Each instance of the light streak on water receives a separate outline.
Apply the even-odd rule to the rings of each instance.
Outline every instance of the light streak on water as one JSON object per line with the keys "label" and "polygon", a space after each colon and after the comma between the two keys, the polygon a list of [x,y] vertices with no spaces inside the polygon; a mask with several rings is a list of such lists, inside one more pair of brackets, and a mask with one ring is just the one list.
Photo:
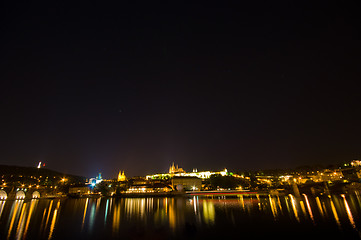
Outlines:
{"label": "light streak on water", "polygon": [[107,199],[106,202],[105,216],[104,219],[104,225],[106,225],[108,213],[109,199]]}
{"label": "light streak on water", "polygon": [[18,210],[20,209],[20,206],[22,206],[24,200],[15,200],[15,201],[12,207],[10,215],[11,217],[10,224],[7,237],[9,240],[12,230],[12,229],[14,225],[15,219],[16,219],[18,214]]}
{"label": "light streak on water", "polygon": [[312,211],[308,198],[306,194],[303,194],[303,195],[305,199],[306,204],[309,215],[313,223],[315,223],[314,217]]}
{"label": "light streak on water", "polygon": [[322,217],[324,217],[324,211],[323,211],[321,203],[319,197],[316,197],[316,201],[319,211],[320,212]]}
{"label": "light streak on water", "polygon": [[277,214],[278,214],[276,205],[273,198],[269,195],[269,200],[272,213],[274,218],[277,219]]}
{"label": "light streak on water", "polygon": [[331,209],[337,224],[340,229],[341,227],[341,225],[337,212],[333,202],[330,196],[329,197],[330,199]]}
{"label": "light streak on water", "polygon": [[58,201],[56,208],[54,210],[52,219],[49,232],[48,240],[50,240],[52,237],[56,222],[57,218],[60,205],[60,201]]}
{"label": "light streak on water", "polygon": [[19,240],[21,237],[23,232],[23,228],[25,220],[26,210],[25,212],[27,204],[28,203],[24,203],[22,207],[20,216],[18,226],[16,232],[16,239]]}
{"label": "light streak on water", "polygon": [[298,221],[300,221],[297,209],[296,202],[296,201],[293,195],[289,194],[289,195],[291,199],[291,203],[292,207],[295,217],[297,220]]}
{"label": "light streak on water", "polygon": [[27,238],[26,237],[26,236],[28,229],[30,221],[30,220],[37,205],[39,200],[38,199],[34,199],[32,200],[31,201],[30,208],[26,222],[25,228],[24,231],[24,235],[23,239]]}
{"label": "light streak on water", "polygon": [[88,197],[86,200],[85,206],[84,209],[83,217],[81,230],[82,229],[83,231],[85,221],[85,217],[86,217],[87,210],[89,199]]}
{"label": "light streak on water", "polygon": [[[150,239],[162,234],[168,234],[167,237],[178,236],[186,238],[185,234],[204,234],[212,228],[217,229],[226,226],[232,233],[232,229],[239,231],[237,226],[241,226],[248,221],[256,226],[260,226],[265,223],[269,223],[271,233],[275,229],[281,229],[289,224],[296,229],[307,232],[320,227],[326,227],[327,234],[331,233],[358,232],[358,202],[355,195],[339,195],[314,197],[310,195],[303,194],[298,198],[291,194],[286,196],[259,195],[258,198],[249,196],[225,197],[218,198],[192,196],[188,198],[123,198],[119,199],[113,198],[86,199],[22,200],[0,202],[0,212],[3,207],[1,219],[3,232],[0,232],[5,239],[69,239],[71,235],[81,238],[104,235],[104,239],[129,239],[130,235],[141,229],[141,237],[146,236],[150,230]],[[65,225],[69,232],[61,230]],[[249,224],[250,231],[255,231]]]}
{"label": "light streak on water", "polygon": [[347,202],[346,198],[344,194],[341,195],[344,201],[346,212],[350,222],[353,228],[356,228],[356,225],[353,218],[350,208]]}

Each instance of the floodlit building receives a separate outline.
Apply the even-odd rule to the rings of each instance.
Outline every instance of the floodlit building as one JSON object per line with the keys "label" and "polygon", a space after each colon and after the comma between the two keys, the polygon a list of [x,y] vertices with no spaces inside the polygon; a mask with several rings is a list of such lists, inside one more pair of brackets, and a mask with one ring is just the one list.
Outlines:
{"label": "floodlit building", "polygon": [[165,184],[159,183],[151,184],[135,184],[129,187],[125,193],[161,193],[168,192],[172,191],[172,188],[169,186]]}
{"label": "floodlit building", "polygon": [[152,186],[144,184],[145,185],[134,185],[127,189],[128,190],[124,193],[154,193],[154,190]]}
{"label": "floodlit building", "polygon": [[119,171],[117,180],[120,181],[126,181],[126,177],[124,173],[124,170],[123,172],[121,171]]}
{"label": "floodlit building", "polygon": [[224,176],[230,175],[227,169],[223,169],[225,170],[217,172],[209,171],[204,171],[198,172],[197,169],[193,169],[193,172],[187,172],[183,170],[184,169],[178,167],[178,165],[175,166],[173,162],[169,169],[169,173],[163,173],[151,175],[147,175],[146,178],[147,180],[152,179],[168,179],[174,177],[196,177],[202,179],[207,179],[212,175],[218,174]]}
{"label": "floodlit building", "polygon": [[97,184],[101,182],[102,180],[103,182],[103,179],[101,173],[99,173],[98,176],[97,176],[94,178],[90,178],[88,183],[86,184],[89,184],[93,187]]}
{"label": "floodlit building", "polygon": [[361,161],[356,159],[352,161],[351,162],[351,166],[354,167],[360,167],[361,165]]}
{"label": "floodlit building", "polygon": [[169,174],[184,173],[186,172],[181,168],[179,168],[178,165],[175,166],[173,161],[172,167],[171,165],[169,169]]}

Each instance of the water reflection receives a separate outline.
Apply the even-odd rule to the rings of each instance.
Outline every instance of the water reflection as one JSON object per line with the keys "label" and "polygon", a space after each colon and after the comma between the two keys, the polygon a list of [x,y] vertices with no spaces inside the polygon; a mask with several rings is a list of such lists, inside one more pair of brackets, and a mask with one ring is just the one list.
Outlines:
{"label": "water reflection", "polygon": [[[30,202],[24,203],[24,200],[17,200],[15,201],[14,201],[11,207],[10,214],[8,219],[7,230],[7,237],[8,239],[13,238],[12,235],[15,229],[15,239],[21,239],[23,236],[25,239],[27,233],[30,221],[37,204],[37,200],[33,200]],[[6,202],[2,202],[1,205],[1,213],[3,210]]]}
{"label": "water reflection", "polygon": [[309,197],[305,194],[303,194],[303,195],[305,199],[306,204],[308,212],[309,215],[313,223],[315,223],[314,220],[313,214],[308,198]]}
{"label": "water reflection", "polygon": [[6,239],[61,239],[74,237],[91,239],[104,238],[129,238],[135,235],[136,239],[157,238],[164,235],[168,238],[205,236],[215,234],[220,230],[231,233],[238,231],[240,225],[251,231],[257,231],[256,226],[269,226],[267,231],[284,231],[285,226],[295,228],[301,231],[305,229],[316,229],[320,226],[329,226],[330,231],[349,232],[353,231],[357,233],[360,227],[361,198],[359,194],[319,196],[315,196],[303,194],[298,197],[293,195],[279,196],[240,195],[236,197],[203,197],[193,196],[189,198],[132,198],[64,199],[42,200],[34,199],[30,201],[19,200],[11,201],[0,201],[0,221],[5,224],[0,225],[0,234]]}
{"label": "water reflection", "polygon": [[343,197],[344,202],[347,215],[352,226],[352,227],[356,228],[356,226],[353,218],[352,213],[348,204],[346,198],[344,194],[340,195]]}
{"label": "water reflection", "polygon": [[[48,239],[51,239],[52,237],[52,236],[54,229],[58,214],[58,213],[60,206],[60,201],[58,201],[56,206],[53,212],[52,217],[50,228],[49,235],[48,234]],[[50,214],[50,209],[49,212]]]}

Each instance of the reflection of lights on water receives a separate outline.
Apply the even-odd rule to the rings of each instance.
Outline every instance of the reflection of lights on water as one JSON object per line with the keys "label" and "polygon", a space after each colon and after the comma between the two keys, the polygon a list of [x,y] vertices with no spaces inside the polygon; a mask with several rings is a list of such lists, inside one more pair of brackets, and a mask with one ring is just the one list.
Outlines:
{"label": "reflection of lights on water", "polygon": [[57,218],[60,205],[60,202],[59,199],[56,207],[54,210],[52,219],[51,223],[50,228],[48,239],[49,240],[52,238],[53,230],[54,232],[55,225]]}
{"label": "reflection of lights on water", "polygon": [[138,217],[143,218],[145,217],[145,210],[146,202],[146,198],[126,198],[125,201],[125,210],[127,214],[127,217],[130,218]]}
{"label": "reflection of lights on water", "polygon": [[243,195],[239,195],[239,200],[241,203],[242,208],[244,211],[245,207]]}
{"label": "reflection of lights on water", "polygon": [[2,214],[5,204],[5,201],[0,201],[0,219]]}
{"label": "reflection of lights on water", "polygon": [[[287,198],[285,202],[286,204],[287,212],[290,214],[291,212],[289,204]],[[291,216],[292,215],[290,215],[290,216]]]}
{"label": "reflection of lights on water", "polygon": [[43,214],[40,226],[40,231],[43,229],[44,225],[45,218],[47,210],[46,208],[43,213]]}
{"label": "reflection of lights on water", "polygon": [[34,210],[36,207],[38,203],[38,200],[32,199],[34,200],[31,200],[30,208],[26,222],[25,228],[24,231],[24,235],[23,239],[27,238],[26,237],[27,232],[31,217],[32,217]]}
{"label": "reflection of lights on water", "polygon": [[48,213],[45,224],[45,230],[47,227],[48,223],[51,211],[54,200],[51,200],[50,205],[48,211]]}
{"label": "reflection of lights on water", "polygon": [[197,212],[197,203],[196,203],[198,199],[197,199],[195,195],[193,198],[193,205],[195,215]]}
{"label": "reflection of lights on water", "polygon": [[215,220],[215,211],[214,204],[212,202],[208,201],[203,201],[203,214],[204,220],[206,224],[214,224]]}
{"label": "reflection of lights on water", "polygon": [[13,230],[15,226],[16,228],[16,239],[25,239],[31,217],[32,217],[34,210],[37,204],[37,200],[33,200],[29,203],[30,202],[26,203],[25,204],[23,200],[15,200],[15,201],[12,206],[12,209],[10,215],[10,223],[8,231],[8,236],[7,238],[9,239]]}
{"label": "reflection of lights on water", "polygon": [[12,230],[12,229],[14,225],[15,220],[17,217],[19,208],[21,207],[24,201],[22,200],[15,200],[15,201],[12,207],[10,215],[11,215],[10,225],[9,228],[8,233],[8,238],[7,236],[8,240],[11,234]]}
{"label": "reflection of lights on water", "polygon": [[104,220],[105,225],[106,223],[108,213],[109,199],[107,199],[106,202],[105,215]]}
{"label": "reflection of lights on water", "polygon": [[[94,223],[94,222],[96,215],[96,208],[98,204],[95,205],[94,202],[92,202],[90,210],[89,221],[89,230],[92,230]],[[99,197],[99,199],[97,201],[101,199]]]}
{"label": "reflection of lights on water", "polygon": [[351,224],[353,228],[357,228],[356,227],[351,211],[346,199],[345,195],[343,194],[341,195],[344,200],[345,207],[347,214],[348,217]]}
{"label": "reflection of lights on water", "polygon": [[340,229],[341,227],[341,226],[339,218],[335,207],[332,198],[331,200],[331,196],[329,196],[330,199],[331,209],[337,224]]}
{"label": "reflection of lights on water", "polygon": [[358,191],[354,191],[355,194],[359,205],[361,206],[361,204],[360,193]]}
{"label": "reflection of lights on water", "polygon": [[322,208],[321,201],[320,203],[319,197],[316,197],[316,201],[317,205],[322,217],[324,217],[324,212]]}
{"label": "reflection of lights on water", "polygon": [[164,203],[165,201],[165,211],[167,215],[168,212],[168,198],[165,198]]}
{"label": "reflection of lights on water", "polygon": [[97,198],[96,205],[96,212],[97,214],[100,206],[101,200],[101,198]]}
{"label": "reflection of lights on water", "polygon": [[277,200],[278,206],[281,212],[282,212],[283,208],[282,210],[281,200],[280,202],[280,198],[281,197],[277,196]]}
{"label": "reflection of lights on water", "polygon": [[[136,223],[146,228],[150,226],[160,226],[175,234],[185,228],[186,220],[189,224],[203,227],[210,227],[227,216],[226,221],[232,222],[237,226],[240,217],[232,218],[238,213],[247,218],[256,216],[258,207],[261,207],[262,212],[272,221],[283,221],[284,217],[297,224],[296,220],[316,224],[319,219],[321,224],[326,223],[337,224],[339,228],[345,223],[356,229],[356,206],[357,202],[356,197],[350,199],[348,195],[341,195],[330,197],[325,196],[315,197],[311,195],[302,194],[300,199],[293,195],[283,196],[262,196],[258,198],[250,196],[239,196],[235,198],[205,198],[194,196],[185,199],[171,198],[152,198],[94,199],[84,199],[76,200],[75,208],[77,208],[79,228],[81,223],[83,233],[94,231],[99,221],[105,221],[99,224],[104,224],[104,229],[111,229],[114,238],[123,234],[122,226]],[[39,237],[43,239],[50,239],[56,236],[58,223],[63,215],[64,209],[60,209],[61,201],[57,200],[35,200],[28,201],[18,200],[11,202],[0,201],[0,216],[8,213],[5,237],[12,239],[28,239],[35,230],[31,228],[38,225]],[[258,205],[258,199],[262,203]],[[39,206],[45,206],[38,210]],[[222,207],[225,211],[225,216]]]}
{"label": "reflection of lights on water", "polygon": [[303,195],[305,199],[306,204],[309,215],[313,223],[314,223],[314,219],[312,211],[310,205],[308,198],[306,194],[303,194]]}
{"label": "reflection of lights on water", "polygon": [[269,200],[272,213],[275,219],[277,218],[277,214],[278,214],[276,205],[273,198],[272,199],[271,195],[269,195]]}
{"label": "reflection of lights on water", "polygon": [[[120,205],[118,201],[118,205],[116,201],[113,208],[113,209],[113,217],[112,228],[114,233],[117,233],[119,231],[120,221]],[[123,198],[122,201],[120,202],[123,202]]]}
{"label": "reflection of lights on water", "polygon": [[298,222],[299,221],[300,221],[298,214],[296,203],[296,201],[293,195],[289,194],[291,201],[292,208],[295,216]]}
{"label": "reflection of lights on water", "polygon": [[175,213],[174,199],[172,199],[174,198],[170,199],[170,203],[168,215],[168,219],[170,228],[174,231],[176,230],[177,224],[176,211]]}
{"label": "reflection of lights on water", "polygon": [[82,225],[81,229],[83,229],[85,221],[86,214],[89,200],[89,198],[87,198],[86,201],[83,214]]}
{"label": "reflection of lights on water", "polygon": [[[91,231],[93,228],[96,217],[97,214],[100,206],[101,198],[97,198],[96,200],[87,198],[87,201],[86,206],[84,210],[83,222],[82,225],[84,225],[87,212],[88,205],[90,204],[89,208],[89,219],[88,217],[89,230]],[[89,200],[90,202],[90,203],[88,202]],[[95,201],[97,202],[94,202]]]}
{"label": "reflection of lights on water", "polygon": [[54,228],[57,215],[57,211],[59,210],[55,209],[54,212],[53,217],[51,223],[49,234],[48,240],[49,239],[51,239],[53,232]]}
{"label": "reflection of lights on water", "polygon": [[16,231],[16,239],[20,239],[22,235],[23,231],[23,228],[25,220],[25,212],[27,203],[24,203],[21,209],[21,212],[18,224]]}
{"label": "reflection of lights on water", "polygon": [[307,214],[304,203],[301,199],[299,202],[299,203],[302,211],[305,217],[306,215],[307,217]]}

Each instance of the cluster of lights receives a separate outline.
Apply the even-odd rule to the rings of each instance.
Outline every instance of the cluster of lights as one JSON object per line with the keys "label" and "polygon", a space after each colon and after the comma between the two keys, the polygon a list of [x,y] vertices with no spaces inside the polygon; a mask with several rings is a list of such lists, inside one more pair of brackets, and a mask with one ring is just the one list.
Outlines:
{"label": "cluster of lights", "polygon": [[152,193],[155,191],[150,189],[149,188],[143,187],[138,188],[134,187],[133,188],[129,188],[126,192],[127,193]]}
{"label": "cluster of lights", "polygon": [[[205,171],[199,172],[195,169],[194,168],[193,172],[185,172],[171,173],[157,174],[151,175],[147,175],[146,178],[147,180],[151,179],[164,178],[175,176],[188,177],[197,177],[203,179],[208,179],[212,175],[220,174],[222,176],[226,176],[229,174],[234,175],[230,173],[229,173],[227,169],[226,168],[222,171],[218,172]],[[238,175],[235,176],[238,177]]]}

